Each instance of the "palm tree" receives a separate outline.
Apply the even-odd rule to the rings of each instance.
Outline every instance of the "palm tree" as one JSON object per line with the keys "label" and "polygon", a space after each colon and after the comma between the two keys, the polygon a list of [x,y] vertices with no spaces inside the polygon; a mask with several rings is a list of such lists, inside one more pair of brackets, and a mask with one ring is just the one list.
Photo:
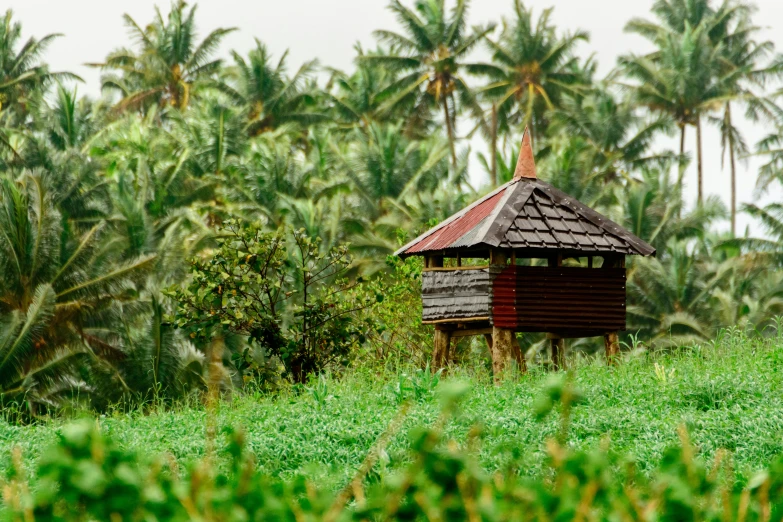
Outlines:
{"label": "palm tree", "polygon": [[251,135],[256,135],[273,130],[285,124],[295,124],[303,128],[328,119],[326,115],[318,111],[316,106],[317,90],[313,84],[309,82],[317,66],[316,60],[303,64],[291,79],[287,77],[285,63],[287,51],[274,66],[271,57],[264,45],[256,38],[256,47],[248,53],[247,60],[236,52],[232,52],[235,65],[228,72],[231,82],[221,84],[221,90],[229,95],[234,102],[247,109],[248,119],[248,129]]}
{"label": "palm tree", "polygon": [[58,82],[56,92],[56,100],[54,104],[45,115],[44,126],[48,133],[49,140],[56,149],[60,151],[72,150],[83,146],[95,130],[94,114],[90,102],[86,98],[79,99],[76,88],[69,90]]}
{"label": "palm tree", "polygon": [[31,37],[19,48],[22,28],[20,23],[13,20],[13,12],[9,9],[5,13],[0,26],[0,111],[7,109],[18,111],[19,115],[25,115],[28,111],[28,107],[35,97],[43,93],[47,85],[55,79],[81,79],[70,73],[54,73],[50,72],[47,65],[41,61],[41,57],[51,43],[61,35],[57,34],[50,34],[38,39]]}
{"label": "palm tree", "polygon": [[[396,75],[388,69],[368,62],[362,58],[368,54],[388,55],[390,53],[379,48],[376,52],[366,53],[358,43],[355,48],[357,52],[357,69],[351,74],[331,68],[331,76],[327,87],[328,97],[337,116],[336,120],[345,128],[351,129],[358,125],[367,129],[372,122],[383,122],[394,120],[394,115],[388,111],[381,113],[380,93],[396,80]],[[404,113],[405,108],[399,112]]]}
{"label": "palm tree", "polygon": [[662,116],[647,118],[640,116],[631,103],[619,101],[608,91],[599,87],[585,92],[578,96],[566,95],[562,96],[559,109],[553,111],[551,117],[554,136],[582,137],[591,153],[585,171],[592,177],[597,177],[604,183],[631,178],[632,173],[653,164],[660,164],[671,156],[666,153],[652,154],[650,150],[653,141],[659,133],[668,131],[670,121]]}
{"label": "palm tree", "polygon": [[120,365],[125,381],[140,398],[178,398],[195,389],[207,389],[204,377],[204,357],[181,333],[165,320],[166,312],[161,297],[154,292],[151,297],[150,307],[151,313],[145,315],[141,326],[133,328],[129,324],[125,331],[133,332],[128,340],[128,356]]}
{"label": "palm tree", "polygon": [[[736,71],[724,75],[720,74],[721,47],[712,45],[708,37],[709,26],[701,24],[695,27],[687,26],[682,34],[670,33],[660,34],[656,40],[657,52],[647,56],[630,55],[621,57],[619,61],[626,75],[638,83],[630,86],[633,90],[637,103],[653,111],[671,117],[680,129],[680,156],[685,157],[685,130],[688,125],[695,125],[697,133],[697,155],[698,199],[700,205],[703,200],[703,181],[701,128],[702,117],[720,106],[736,77]],[[682,182],[681,175],[678,183]]]}
{"label": "palm tree", "polygon": [[398,0],[392,0],[390,7],[403,27],[405,34],[384,30],[374,31],[377,38],[398,50],[400,54],[372,55],[361,56],[360,60],[403,74],[379,96],[384,99],[381,110],[390,110],[402,103],[413,103],[415,113],[422,111],[431,104],[442,107],[449,143],[453,170],[457,169],[455,122],[457,110],[455,93],[459,94],[463,104],[470,106],[477,114],[480,110],[468,85],[460,73],[466,65],[463,60],[485,35],[495,28],[493,24],[485,28],[478,27],[470,32],[466,31],[468,0],[458,0],[449,14],[446,9],[445,0],[417,0],[414,11],[407,8]]}
{"label": "palm tree", "polygon": [[156,257],[148,256],[125,262],[121,261],[106,242],[112,241],[104,223],[98,223],[81,234],[79,226],[68,226],[54,204],[61,195],[51,192],[47,175],[28,174],[16,183],[3,178],[0,183],[0,266],[4,283],[0,291],[0,319],[8,327],[0,344],[0,394],[9,400],[23,400],[34,416],[39,407],[50,404],[54,396],[83,384],[71,370],[75,359],[117,361],[125,356],[121,346],[115,343],[120,302],[130,301],[139,281],[153,266]]}
{"label": "palm tree", "polygon": [[756,122],[760,116],[771,118],[780,112],[776,105],[768,98],[754,91],[754,87],[762,88],[767,79],[777,74],[778,66],[759,65],[772,53],[774,47],[771,41],[756,42],[753,37],[762,29],[751,24],[750,17],[755,9],[752,5],[739,1],[726,0],[716,9],[711,6],[709,0],[658,0],[653,7],[653,12],[659,20],[660,24],[636,18],[627,24],[626,29],[642,35],[654,42],[664,34],[684,34],[689,27],[696,27],[702,24],[707,28],[706,35],[712,46],[719,49],[718,66],[715,73],[720,76],[725,91],[723,95],[723,117],[712,119],[721,130],[722,160],[728,151],[731,176],[731,234],[736,235],[736,156],[747,154],[747,148],[744,139],[733,122],[731,107],[732,102],[738,102],[746,107],[746,115]]}
{"label": "palm tree", "polygon": [[725,32],[726,26],[730,24],[733,18],[747,14],[749,7],[745,4],[724,0],[720,7],[716,10],[712,7],[712,0],[656,0],[651,10],[658,20],[658,23],[640,18],[634,18],[626,24],[626,30],[642,35],[652,41],[656,40],[661,34],[666,32],[680,34],[684,33],[687,27],[695,27],[707,21],[710,26],[710,39],[716,41],[720,39],[718,35]]}
{"label": "palm tree", "polygon": [[109,72],[102,77],[103,90],[118,91],[121,97],[118,108],[141,108],[155,104],[183,109],[188,106],[191,96],[197,88],[207,85],[221,68],[221,60],[212,57],[224,37],[235,29],[220,28],[213,31],[199,43],[196,44],[195,5],[188,11],[186,2],[179,0],[171,5],[171,10],[166,20],[156,6],[156,16],[151,24],[143,28],[127,14],[123,16],[137,45],[137,50],[122,48],[111,53],[103,63],[93,65]]}
{"label": "palm tree", "polygon": [[736,237],[736,156],[746,155],[748,151],[744,138],[734,123],[731,107],[733,102],[746,106],[745,116],[755,122],[762,118],[769,120],[778,120],[781,115],[781,109],[771,98],[759,93],[769,79],[778,75],[780,70],[780,64],[761,65],[760,62],[764,60],[772,53],[774,46],[770,41],[756,42],[751,37],[762,29],[750,24],[749,18],[742,18],[732,32],[722,39],[725,43],[725,61],[727,69],[740,72],[734,75],[734,83],[730,87],[729,95],[725,103],[724,115],[718,123],[721,133],[723,159],[728,151],[731,176],[731,234]]}
{"label": "palm tree", "polygon": [[711,337],[717,326],[714,321],[712,299],[713,293],[730,275],[729,265],[714,266],[710,264],[707,256],[700,255],[693,245],[682,241],[670,240],[666,246],[666,258],[643,258],[636,261],[629,274],[628,289],[628,329],[660,346],[681,346],[705,341]]}
{"label": "palm tree", "polygon": [[717,197],[710,197],[700,206],[685,213],[681,186],[670,183],[669,168],[665,166],[660,169],[643,169],[641,182],[635,181],[619,189],[622,193],[616,199],[621,202],[622,212],[619,221],[629,230],[639,237],[643,238],[658,250],[660,256],[665,256],[670,242],[703,241],[705,233],[716,220],[725,217],[725,208]]}
{"label": "palm tree", "polygon": [[401,134],[401,124],[378,124],[374,123],[364,132],[356,132],[350,152],[341,159],[350,182],[353,194],[358,196],[363,215],[374,221],[388,212],[389,201],[403,197],[409,192],[432,191],[443,181],[447,181],[448,167],[443,161],[448,154],[448,145],[441,140],[431,140],[427,142],[413,142]]}
{"label": "palm tree", "polygon": [[767,266],[749,262],[745,256],[738,256],[723,262],[732,266],[729,276],[713,294],[714,307],[721,327],[737,326],[746,330],[751,328],[761,332],[774,324],[774,320],[783,313],[783,278],[781,272],[769,270]]}
{"label": "palm tree", "polygon": [[783,127],[779,122],[776,126],[775,130],[767,135],[758,142],[756,146],[757,154],[764,157],[766,161],[759,169],[759,173],[756,183],[755,191],[756,195],[760,196],[767,193],[773,187],[776,182],[783,185]]}
{"label": "palm tree", "polygon": [[765,231],[765,237],[749,237],[737,238],[727,244],[739,247],[760,266],[783,266],[783,204],[777,203],[772,203],[762,207],[754,204],[744,204],[742,210],[747,214],[759,221]]}
{"label": "palm tree", "polygon": [[211,175],[222,181],[224,176],[237,169],[248,144],[245,121],[242,111],[211,97],[207,97],[193,109],[194,114],[190,117],[185,117],[181,114],[172,114],[173,134],[177,139],[175,154],[185,162],[185,171],[197,178]]}
{"label": "palm tree", "polygon": [[[490,125],[490,152],[493,158],[497,153],[497,136],[512,124],[520,128],[528,128],[533,138],[545,132],[548,122],[544,114],[549,110],[556,108],[563,93],[577,89],[585,83],[586,70],[580,69],[578,59],[573,55],[578,43],[589,40],[586,32],[578,31],[572,34],[559,35],[550,21],[552,8],[544,10],[537,22],[534,22],[532,9],[526,9],[521,0],[514,0],[515,18],[512,22],[504,22],[505,29],[498,40],[486,39],[492,56],[492,64],[482,64],[470,67],[471,72],[485,75],[491,83],[480,90],[492,103],[492,121]],[[497,183],[496,168],[492,167],[493,183]]]}

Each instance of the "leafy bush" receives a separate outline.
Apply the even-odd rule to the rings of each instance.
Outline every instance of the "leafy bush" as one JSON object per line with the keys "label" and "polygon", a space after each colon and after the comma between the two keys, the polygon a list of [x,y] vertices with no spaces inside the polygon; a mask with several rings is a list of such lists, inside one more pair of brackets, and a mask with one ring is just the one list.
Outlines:
{"label": "leafy bush", "polygon": [[408,364],[423,368],[430,359],[432,344],[432,326],[422,324],[421,275],[423,267],[423,259],[416,257],[403,260],[395,256],[389,256],[386,260],[388,271],[378,274],[363,285],[358,291],[366,299],[382,300],[379,305],[366,309],[365,320],[371,324],[363,353],[362,365],[370,367],[392,363],[397,365]]}
{"label": "leafy bush", "polygon": [[[217,236],[218,247],[205,256],[192,260],[192,277],[186,288],[172,287],[167,293],[178,301],[177,317],[173,319],[179,327],[190,330],[190,335],[203,341],[230,333],[247,336],[251,344],[262,351],[266,361],[270,355],[281,360],[288,375],[298,382],[303,382],[310,373],[317,373],[334,364],[343,366],[348,363],[351,348],[363,342],[365,329],[354,317],[354,313],[375,303],[377,299],[349,291],[361,283],[361,279],[351,283],[346,278],[352,262],[347,245],[321,250],[320,239],[312,239],[303,231],[265,233],[261,224],[227,220]],[[238,369],[262,375],[263,371],[246,350],[236,360]]]}

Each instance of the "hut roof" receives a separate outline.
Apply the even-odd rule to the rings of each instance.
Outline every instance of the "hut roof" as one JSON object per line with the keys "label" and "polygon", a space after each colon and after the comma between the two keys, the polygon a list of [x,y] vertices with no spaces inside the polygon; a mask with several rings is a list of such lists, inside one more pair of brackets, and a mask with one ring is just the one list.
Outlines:
{"label": "hut roof", "polygon": [[549,250],[648,256],[656,254],[654,248],[619,225],[544,181],[537,179],[529,133],[526,131],[513,179],[423,234],[394,253],[404,257],[444,251],[465,251],[493,247],[534,251]]}

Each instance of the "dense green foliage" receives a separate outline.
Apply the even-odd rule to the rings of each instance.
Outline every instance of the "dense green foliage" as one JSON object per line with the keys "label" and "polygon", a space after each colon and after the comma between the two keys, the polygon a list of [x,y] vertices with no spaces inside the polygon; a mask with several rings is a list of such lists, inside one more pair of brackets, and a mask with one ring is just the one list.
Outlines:
{"label": "dense green foliage", "polygon": [[[178,327],[191,330],[190,337],[222,339],[227,333],[242,335],[249,340],[235,367],[240,371],[266,365],[255,363],[275,357],[283,363],[287,376],[302,383],[308,375],[321,373],[331,366],[346,366],[352,349],[364,342],[364,336],[353,316],[384,297],[378,292],[376,299],[360,301],[347,293],[362,281],[350,283],[344,278],[352,262],[346,247],[334,247],[322,254],[319,247],[320,239],[313,240],[306,236],[303,229],[287,235],[264,233],[260,223],[244,225],[229,219],[222,227],[216,240],[218,247],[206,258],[193,260],[193,274],[190,284],[182,292],[176,286],[171,289],[171,295],[179,304],[175,321]],[[287,242],[294,252],[287,256]]]}
{"label": "dense green foliage", "polygon": [[[608,77],[598,78],[585,31],[554,27],[549,9],[537,12],[521,0],[509,0],[509,17],[483,26],[470,25],[469,0],[390,0],[399,27],[375,30],[375,47],[357,45],[354,69],[342,72],[311,61],[289,70],[286,52],[261,42],[220,60],[221,43],[232,28],[204,28],[196,6],[178,0],[147,23],[124,17],[131,36],[96,66],[103,72],[99,99],[78,95],[78,76],[50,70],[44,52],[58,35],[28,36],[9,10],[0,23],[0,455],[2,520],[771,520],[783,517],[783,333],[783,205],[736,205],[736,164],[754,150],[739,130],[741,120],[769,127],[755,149],[766,158],[757,178],[759,194],[783,183],[783,113],[779,104],[782,61],[754,23],[754,6],[741,0],[655,0],[650,19],[632,19],[625,28],[649,41],[649,54],[622,56]],[[493,383],[484,341],[461,338],[446,373],[430,371],[432,327],[421,324],[421,260],[390,257],[399,245],[512,177],[524,127],[531,129],[539,176],[622,224],[658,249],[656,258],[628,259],[628,327],[619,366],[606,366],[595,339],[569,345],[570,373],[550,376],[543,335],[520,335],[530,372]],[[715,125],[733,178],[730,204],[703,195],[702,130]],[[767,231],[763,238],[736,235],[736,212],[746,212]],[[661,149],[659,137],[679,134],[679,150]],[[685,185],[696,181],[698,200],[685,201]],[[685,146],[688,128],[696,128],[696,143]],[[684,175],[695,159],[696,180]]]}
{"label": "dense green foliage", "polygon": [[[207,387],[241,391],[251,380],[274,387],[328,370],[338,375],[347,365],[386,370],[402,364],[425,365],[432,341],[418,314],[419,265],[388,258],[401,242],[464,206],[511,175],[523,126],[532,128],[540,176],[621,223],[657,248],[657,258],[633,260],[629,266],[628,331],[653,349],[704,343],[727,325],[764,332],[783,311],[782,229],[779,206],[746,208],[770,233],[757,239],[715,232],[729,215],[721,201],[701,197],[693,204],[683,199],[684,173],[690,157],[683,141],[679,151],[656,150],[655,138],[691,127],[718,124],[731,167],[750,149],[736,127],[738,107],[752,120],[768,119],[771,134],[757,147],[770,158],[762,172],[763,189],[781,177],[777,129],[783,128],[776,97],[780,65],[769,42],[759,41],[752,6],[736,1],[655,2],[651,20],[632,20],[627,28],[650,40],[651,54],[623,57],[607,78],[597,78],[595,62],[578,57],[590,42],[585,32],[555,28],[548,10],[538,13],[520,1],[510,1],[510,18],[482,27],[470,25],[468,0],[400,2],[389,3],[399,27],[376,30],[377,47],[358,48],[354,70],[337,72],[312,61],[290,70],[283,49],[269,50],[259,39],[250,51],[232,51],[228,62],[219,58],[221,42],[231,28],[201,28],[197,7],[175,2],[167,13],[156,10],[150,23],[125,18],[131,36],[101,62],[103,95],[97,100],[77,94],[78,77],[49,70],[44,52],[56,35],[24,38],[21,24],[8,11],[0,28],[0,402],[19,408],[26,422],[69,407],[97,409],[198,398]],[[541,335],[524,338],[531,367],[541,360]],[[481,354],[482,348],[464,341],[457,350],[457,363]],[[573,353],[592,353],[598,347],[593,340],[572,345]],[[472,155],[480,136],[486,140],[487,153]]]}
{"label": "dense green foliage", "polygon": [[[24,428],[1,424],[2,462],[8,472],[2,485],[5,505],[0,514],[10,520],[194,520],[553,520],[775,520],[783,510],[780,452],[783,341],[748,337],[735,331],[723,333],[713,344],[666,355],[632,357],[616,368],[585,362],[569,376],[531,375],[497,387],[486,374],[438,379],[419,371],[381,382],[374,376],[355,374],[339,380],[323,378],[275,397],[240,398],[212,413],[196,408],[104,417],[99,420]],[[203,420],[217,414],[220,451],[211,454]],[[22,428],[29,435],[23,440],[13,437]]]}
{"label": "dense green foliage", "polygon": [[[526,458],[518,473],[539,477],[544,465],[543,446],[547,438],[557,436],[559,423],[553,418],[538,422],[533,412],[550,379],[541,369],[493,387],[490,373],[474,355],[475,366],[444,376],[417,369],[381,373],[352,370],[342,377],[322,376],[304,385],[287,385],[274,394],[251,391],[222,402],[213,414],[207,406],[190,401],[168,408],[165,403],[154,403],[129,411],[120,408],[98,418],[99,427],[124,449],[155,454],[168,454],[183,464],[203,457],[207,450],[206,419],[214,414],[217,428],[241,427],[259,468],[268,475],[289,479],[300,473],[332,490],[341,487],[360,465],[368,449],[404,408],[405,418],[386,446],[385,456],[372,473],[382,477],[408,463],[409,429],[435,423],[439,409],[436,390],[445,382],[458,381],[470,384],[471,391],[461,400],[460,413],[445,426],[446,434],[460,445],[467,445],[474,426],[480,426],[481,442],[474,453],[481,467],[488,471],[507,469],[516,458]],[[783,452],[783,420],[779,413],[783,405],[782,339],[747,338],[741,331],[724,332],[711,343],[666,354],[651,355],[640,352],[626,356],[621,366],[607,367],[599,358],[582,360],[573,371],[573,384],[581,390],[583,401],[570,417],[569,446],[587,452],[608,442],[614,456],[633,459],[641,473],[649,473],[658,465],[667,447],[678,444],[678,427],[686,426],[690,439],[708,461],[724,450],[731,453],[735,472],[744,482]],[[10,422],[0,422],[0,467],[9,465],[14,446],[20,448],[25,465],[32,468],[70,419],[55,419],[36,426],[15,426],[13,413],[6,414]],[[216,457],[221,466],[227,461],[224,453]]]}

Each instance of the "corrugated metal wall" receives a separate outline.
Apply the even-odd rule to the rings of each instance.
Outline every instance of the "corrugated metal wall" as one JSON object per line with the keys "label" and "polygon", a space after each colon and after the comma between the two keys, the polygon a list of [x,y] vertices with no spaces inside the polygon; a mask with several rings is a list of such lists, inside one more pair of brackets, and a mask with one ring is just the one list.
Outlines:
{"label": "corrugated metal wall", "polygon": [[583,330],[615,331],[625,329],[626,309],[626,273],[624,268],[536,267],[508,266],[494,279],[492,287],[493,324],[499,327],[532,332],[549,332]]}
{"label": "corrugated metal wall", "polygon": [[489,267],[480,269],[468,269],[448,271],[425,271],[422,276],[423,321],[435,321],[447,319],[462,319],[480,317],[490,317],[490,294],[491,280]]}
{"label": "corrugated metal wall", "polygon": [[489,317],[494,325],[519,331],[537,332],[588,331],[616,331],[625,329],[626,311],[626,272],[624,268],[612,268],[493,266],[489,268],[476,269],[424,271],[422,279],[423,321],[437,321]]}

